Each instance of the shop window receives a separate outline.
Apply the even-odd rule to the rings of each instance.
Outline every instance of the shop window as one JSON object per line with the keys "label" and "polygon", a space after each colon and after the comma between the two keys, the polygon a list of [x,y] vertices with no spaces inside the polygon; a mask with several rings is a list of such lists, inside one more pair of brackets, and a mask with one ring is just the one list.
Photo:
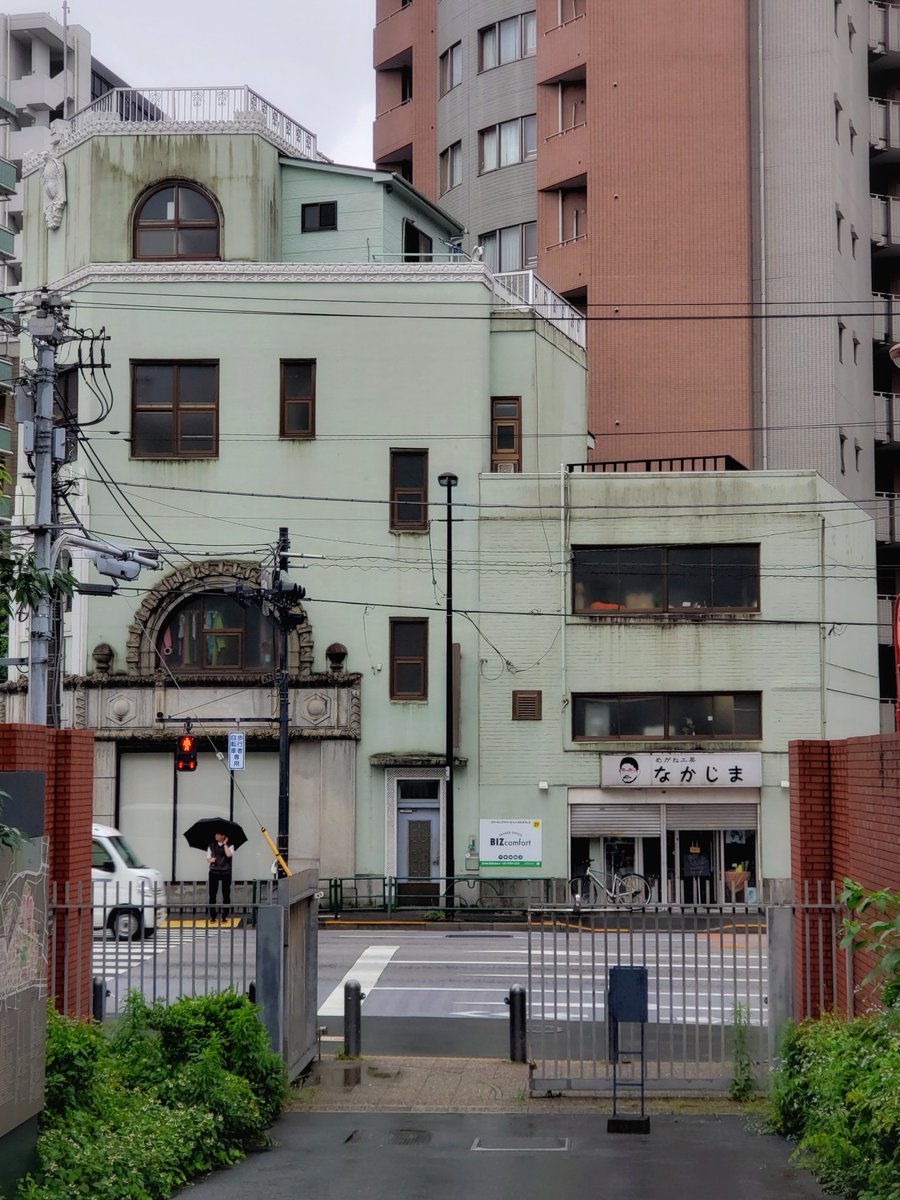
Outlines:
{"label": "shop window", "polygon": [[572,547],[573,612],[598,616],[662,613],[693,613],[707,611],[759,611],[759,546],[745,544],[709,545],[588,547]]}
{"label": "shop window", "polygon": [[428,491],[427,487],[428,453],[424,450],[390,450],[390,528],[395,531],[425,531],[428,526]]}
{"label": "shop window", "polygon": [[390,698],[396,700],[426,700],[428,696],[428,619],[390,618]]}
{"label": "shop window", "polygon": [[761,693],[638,693],[573,695],[573,740],[628,739],[637,738],[706,740],[712,738],[759,739],[761,735]]}
{"label": "shop window", "polygon": [[152,190],[141,203],[135,214],[133,234],[133,257],[137,260],[214,260],[219,258],[219,222],[217,209],[211,198],[195,186],[179,182],[167,182]]}
{"label": "shop window", "polygon": [[275,633],[272,621],[255,606],[244,608],[231,596],[213,593],[203,593],[180,604],[165,621],[156,644],[157,655],[163,667],[175,673],[254,673],[271,672],[274,668]]}

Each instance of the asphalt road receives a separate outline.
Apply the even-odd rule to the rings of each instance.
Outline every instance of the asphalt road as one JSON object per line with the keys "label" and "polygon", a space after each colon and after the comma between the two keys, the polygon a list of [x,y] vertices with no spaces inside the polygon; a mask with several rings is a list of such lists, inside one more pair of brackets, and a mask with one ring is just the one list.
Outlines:
{"label": "asphalt road", "polygon": [[607,1134],[605,1117],[598,1114],[480,1114],[288,1113],[274,1128],[275,1147],[188,1189],[192,1200],[237,1200],[264,1195],[270,1200],[348,1200],[457,1200],[461,1197],[496,1197],[500,1200],[546,1200],[547,1196],[594,1197],[605,1200],[673,1200],[673,1196],[702,1200],[825,1200],[825,1195],[810,1175],[789,1163],[790,1146],[780,1139],[752,1131],[740,1117],[653,1116],[650,1135]]}

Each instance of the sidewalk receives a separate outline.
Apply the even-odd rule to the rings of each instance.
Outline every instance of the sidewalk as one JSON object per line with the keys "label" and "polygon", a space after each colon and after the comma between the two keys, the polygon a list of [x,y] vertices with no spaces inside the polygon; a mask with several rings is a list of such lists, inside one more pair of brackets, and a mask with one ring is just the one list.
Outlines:
{"label": "sidewalk", "polygon": [[[324,1048],[322,1059],[313,1065],[303,1084],[293,1089],[289,1109],[300,1112],[521,1113],[609,1113],[612,1100],[607,1096],[598,1097],[529,1095],[527,1065],[494,1058],[460,1058],[366,1055],[359,1060],[340,1059]],[[648,1112],[746,1113],[747,1108],[733,1103],[724,1093],[686,1099],[647,1097]]]}

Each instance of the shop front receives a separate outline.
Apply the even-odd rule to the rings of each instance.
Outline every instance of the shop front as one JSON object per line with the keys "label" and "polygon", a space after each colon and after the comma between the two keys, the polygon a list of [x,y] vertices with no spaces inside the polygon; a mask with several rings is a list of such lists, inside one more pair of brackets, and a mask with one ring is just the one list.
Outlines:
{"label": "shop front", "polygon": [[576,875],[588,860],[596,874],[638,872],[649,880],[655,902],[691,904],[753,902],[760,893],[759,856],[759,823],[761,757],[758,753],[672,754],[604,755],[601,761],[601,788],[569,788],[570,871]]}

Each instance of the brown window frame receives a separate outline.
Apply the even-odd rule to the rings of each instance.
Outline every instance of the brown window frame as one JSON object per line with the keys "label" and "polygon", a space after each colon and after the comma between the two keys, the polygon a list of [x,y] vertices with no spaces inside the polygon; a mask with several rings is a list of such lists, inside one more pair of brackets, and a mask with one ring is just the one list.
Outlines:
{"label": "brown window frame", "polygon": [[[276,628],[272,620],[253,608],[241,611],[239,625],[207,625],[204,618],[207,612],[221,606],[224,598],[233,603],[233,598],[223,596],[219,591],[199,592],[183,599],[168,612],[157,634],[156,653],[165,670],[175,675],[243,675],[252,676],[271,675],[275,664]],[[211,647],[214,655],[221,651],[220,639],[236,648],[236,662],[212,663],[205,661]],[[188,662],[172,650],[176,637],[174,627],[183,628],[183,642],[193,651]],[[268,629],[271,633],[267,640],[268,658],[263,658],[263,634]]]}
{"label": "brown window frame", "polygon": [[[310,440],[315,438],[316,396],[316,359],[280,359],[280,437],[289,440]],[[311,369],[311,391],[309,396],[286,396],[286,366],[309,365]],[[308,405],[308,429],[299,431],[290,429],[287,418],[290,405]]]}
{"label": "brown window frame", "polygon": [[512,691],[512,721],[542,721],[542,691],[537,689],[521,689]]}
{"label": "brown window frame", "polygon": [[[571,610],[573,614],[595,618],[625,617],[629,619],[638,619],[664,615],[668,618],[675,616],[695,617],[701,614],[753,614],[761,611],[759,545],[754,543],[703,542],[673,545],[579,545],[571,547],[571,571],[572,581]],[[751,569],[755,576],[756,590],[755,603],[750,605],[715,604],[715,593],[711,592],[709,605],[701,603],[671,605],[671,579],[688,576],[669,566],[669,552],[682,550],[709,550],[711,555],[709,567],[713,588],[715,584],[714,552],[734,549],[753,553],[754,564]],[[621,569],[608,571],[610,580],[620,575],[620,585],[615,598],[600,599],[594,591],[594,600],[589,600],[584,592],[589,583],[586,575],[579,580],[579,555],[626,554],[631,550],[648,556],[658,554],[658,566],[649,561],[633,572],[640,581],[637,588],[645,588],[651,577],[658,589],[657,593],[637,591],[632,606],[622,602]],[[698,594],[707,583],[698,579]],[[579,599],[579,584],[583,593]],[[719,569],[724,570],[726,564],[721,564]],[[589,565],[582,562],[582,569]]]}
{"label": "brown window frame", "polygon": [[[195,184],[175,179],[169,179],[158,184],[143,195],[135,211],[132,228],[132,257],[134,261],[219,261],[221,257],[221,227],[218,206],[211,194]],[[177,251],[178,233],[182,230],[199,230],[215,229],[215,252],[203,254],[184,254]],[[139,233],[143,230],[173,230],[175,237],[176,252],[170,255],[146,254],[139,252]],[[175,190],[175,215],[172,220],[142,220],[141,215],[149,202],[161,192],[171,188]],[[211,220],[192,220],[180,218],[180,194],[184,190],[200,195],[211,207],[215,217]]]}
{"label": "brown window frame", "polygon": [[[694,692],[654,692],[576,693],[572,694],[572,742],[597,742],[666,741],[685,740],[693,742],[705,741],[758,741],[762,739],[763,720],[762,705],[762,693],[757,691],[719,692],[702,691]],[[713,701],[743,698],[755,698],[757,724],[754,732],[711,732],[708,725],[701,729],[673,729],[670,705],[691,698],[699,699],[707,697]],[[578,723],[584,719],[584,702],[623,702],[660,701],[662,708],[662,732],[645,733],[621,732],[621,725],[613,732],[606,734],[588,734],[578,731]]]}
{"label": "brown window frame", "polygon": [[[219,457],[219,361],[210,359],[184,360],[156,359],[135,359],[130,362],[131,372],[131,459],[178,461],[182,459],[211,459]],[[170,453],[141,451],[138,446],[138,436],[136,432],[138,417],[141,412],[170,412],[172,417],[174,450]],[[152,405],[140,406],[136,396],[136,369],[147,366],[172,368],[173,383],[170,406]],[[215,387],[215,401],[211,404],[193,404],[181,401],[179,391],[179,378],[182,367],[208,366],[214,369]],[[181,413],[211,412],[213,417],[212,448],[198,451],[185,448],[181,439]]]}
{"label": "brown window frame", "polygon": [[[492,396],[491,401],[491,473],[503,473],[500,464],[513,464],[511,473],[518,473],[522,471],[521,458],[521,396]],[[515,449],[511,450],[501,450],[497,444],[498,428],[502,426],[514,426]],[[517,411],[514,417],[497,417],[497,408],[498,404],[515,404]]]}
{"label": "brown window frame", "polygon": [[[412,618],[390,617],[389,659],[389,695],[391,700],[408,701],[420,701],[428,699],[428,618]],[[396,629],[402,625],[407,627],[418,626],[422,631],[422,645],[421,654],[399,656],[396,651]],[[409,692],[400,691],[396,683],[396,670],[400,665],[420,664],[421,674],[421,687],[415,691]]]}
{"label": "brown window frame", "polygon": [[[419,448],[390,448],[390,530],[396,532],[425,532],[429,529],[428,508],[428,450]],[[421,457],[423,462],[421,487],[414,488],[396,483],[396,472],[397,460],[400,455],[416,455]],[[420,518],[414,521],[401,521],[398,517],[398,509],[401,504],[412,502],[405,497],[421,493],[422,501],[412,501],[420,505]]]}

